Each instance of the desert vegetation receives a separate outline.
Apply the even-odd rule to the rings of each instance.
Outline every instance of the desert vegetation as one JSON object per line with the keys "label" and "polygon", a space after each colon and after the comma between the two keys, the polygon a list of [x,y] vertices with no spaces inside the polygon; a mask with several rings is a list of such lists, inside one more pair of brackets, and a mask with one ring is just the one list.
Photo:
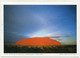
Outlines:
{"label": "desert vegetation", "polygon": [[76,45],[42,45],[44,46],[40,45],[4,45],[4,53],[76,53]]}

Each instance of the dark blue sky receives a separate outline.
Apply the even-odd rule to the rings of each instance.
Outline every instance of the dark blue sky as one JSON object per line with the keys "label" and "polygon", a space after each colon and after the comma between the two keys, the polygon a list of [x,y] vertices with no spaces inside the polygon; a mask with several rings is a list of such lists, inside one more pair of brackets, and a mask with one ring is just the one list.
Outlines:
{"label": "dark blue sky", "polygon": [[[17,42],[18,40],[26,38],[35,37],[42,37],[48,35],[71,35],[71,37],[61,37],[59,41],[61,41],[62,44],[76,44],[76,5],[5,5],[4,8],[4,43],[7,44],[13,44]],[[54,38],[57,40],[59,39]]]}

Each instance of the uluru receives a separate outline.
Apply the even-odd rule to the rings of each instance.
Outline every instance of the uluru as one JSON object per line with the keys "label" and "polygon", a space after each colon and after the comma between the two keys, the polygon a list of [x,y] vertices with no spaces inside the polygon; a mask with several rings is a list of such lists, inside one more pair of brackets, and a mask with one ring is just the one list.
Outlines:
{"label": "uluru", "polygon": [[16,42],[15,45],[60,45],[62,44],[58,41],[53,39],[42,37],[31,37],[33,38],[28,38],[22,39]]}

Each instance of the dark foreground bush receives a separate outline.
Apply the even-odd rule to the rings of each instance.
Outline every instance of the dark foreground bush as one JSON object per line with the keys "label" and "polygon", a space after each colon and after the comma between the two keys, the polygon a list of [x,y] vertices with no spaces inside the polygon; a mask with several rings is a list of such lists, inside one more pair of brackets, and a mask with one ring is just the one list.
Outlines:
{"label": "dark foreground bush", "polygon": [[8,45],[4,45],[4,53],[76,53],[76,45],[64,45],[56,46],[44,47],[46,46],[40,47],[34,47],[22,46],[18,46]]}

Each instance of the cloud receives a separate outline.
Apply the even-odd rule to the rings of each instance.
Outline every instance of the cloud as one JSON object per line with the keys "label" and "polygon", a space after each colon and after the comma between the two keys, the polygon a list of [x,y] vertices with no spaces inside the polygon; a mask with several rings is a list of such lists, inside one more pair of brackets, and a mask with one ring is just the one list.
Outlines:
{"label": "cloud", "polygon": [[52,35],[54,36],[50,35],[48,35],[43,37],[47,37],[52,38],[55,37],[62,37],[62,35]]}
{"label": "cloud", "polygon": [[64,35],[66,36],[62,35],[46,35],[48,36],[43,36],[49,38],[54,38],[65,37],[70,37],[70,35]]}
{"label": "cloud", "polygon": [[27,34],[26,35],[30,37],[43,37],[47,35],[53,35],[60,34],[60,32],[59,31],[55,32],[52,32],[52,29],[54,29],[50,27],[46,28],[48,27],[41,29],[40,29],[34,32]]}
{"label": "cloud", "polygon": [[65,35],[65,37],[70,37],[72,35]]}

